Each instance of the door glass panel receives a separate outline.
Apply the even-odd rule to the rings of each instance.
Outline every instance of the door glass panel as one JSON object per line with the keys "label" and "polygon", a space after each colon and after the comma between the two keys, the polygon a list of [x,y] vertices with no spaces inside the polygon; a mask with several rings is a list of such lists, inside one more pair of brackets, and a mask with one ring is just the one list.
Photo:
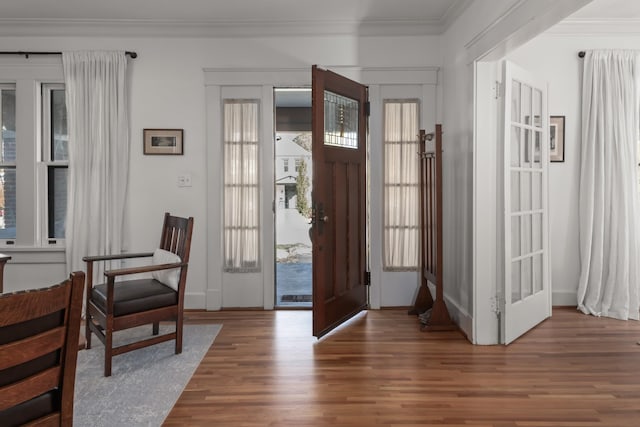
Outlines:
{"label": "door glass panel", "polygon": [[541,291],[543,287],[542,283],[543,283],[542,277],[543,275],[543,271],[542,254],[538,254],[532,258],[533,268],[533,294],[537,293]]}
{"label": "door glass panel", "polygon": [[522,239],[521,246],[521,255],[527,255],[531,253],[532,243],[532,232],[531,228],[532,220],[531,215],[523,215],[521,218],[521,225],[522,229],[521,238]]}
{"label": "door glass panel", "polygon": [[521,276],[521,298],[523,299],[531,295],[532,295],[532,258],[528,257],[521,261],[522,265]]}
{"label": "door glass panel", "polygon": [[521,245],[521,239],[520,216],[513,216],[511,220],[512,227],[511,230],[511,256],[516,257],[520,256],[521,252],[520,253]]}
{"label": "door glass panel", "polygon": [[531,86],[526,85],[522,84],[522,97],[521,101],[522,109],[522,114],[524,118],[524,124],[529,125],[533,125],[532,116],[532,90]]}
{"label": "door glass panel", "polygon": [[532,252],[538,251],[542,249],[542,215],[543,214],[539,213],[532,216]]}
{"label": "door glass panel", "polygon": [[325,125],[324,140],[324,144],[354,149],[358,149],[358,114],[359,108],[358,101],[336,94],[330,91],[324,91]]}
{"label": "door glass panel", "polygon": [[514,261],[511,265],[511,302],[514,303],[521,300],[521,294],[520,290],[521,282],[521,261]]}
{"label": "door glass panel", "polygon": [[533,105],[534,125],[538,128],[542,128],[541,114],[542,116],[542,95],[540,90],[534,88],[533,95]]}
{"label": "door glass panel", "polygon": [[523,150],[524,150],[523,162],[522,167],[530,168],[532,161],[532,131],[527,128],[524,132],[525,138]]}
{"label": "door glass panel", "polygon": [[521,86],[519,82],[513,80],[512,84],[512,88],[511,111],[511,121],[515,123],[521,123],[520,105],[521,105],[520,101],[521,95]]}
{"label": "door glass panel", "polygon": [[533,167],[536,168],[541,168],[541,146],[542,132],[538,130],[534,131],[534,141],[533,152],[534,150],[533,159],[534,160]]}
{"label": "door glass panel", "polygon": [[542,181],[542,173],[532,173],[532,209],[537,210],[542,209],[542,193],[541,189]]}
{"label": "door glass panel", "polygon": [[520,212],[520,173],[516,171],[516,172],[511,171],[511,212]]}
{"label": "door glass panel", "polygon": [[520,182],[521,186],[520,187],[521,211],[527,211],[531,210],[531,173],[527,172],[520,172]]}
{"label": "door glass panel", "polygon": [[521,144],[522,144],[520,136],[521,134],[521,129],[515,126],[511,126],[511,161],[510,163],[512,167],[516,167],[520,166],[521,159],[522,155]]}

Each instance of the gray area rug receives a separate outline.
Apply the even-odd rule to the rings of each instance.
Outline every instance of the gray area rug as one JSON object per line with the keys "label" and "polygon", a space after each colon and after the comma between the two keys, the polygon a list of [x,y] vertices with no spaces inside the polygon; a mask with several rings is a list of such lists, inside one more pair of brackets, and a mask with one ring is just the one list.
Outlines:
{"label": "gray area rug", "polygon": [[[221,329],[221,325],[185,325],[183,332],[183,353],[175,355],[175,341],[170,341],[116,356],[112,359],[112,377],[103,377],[104,361],[104,346],[96,337],[92,335],[92,349],[78,351],[74,408],[74,426],[160,426],[172,408]],[[131,341],[133,337],[149,336],[151,332],[151,325],[115,333],[114,340],[117,344]],[[174,330],[172,325],[161,325],[161,332]]]}

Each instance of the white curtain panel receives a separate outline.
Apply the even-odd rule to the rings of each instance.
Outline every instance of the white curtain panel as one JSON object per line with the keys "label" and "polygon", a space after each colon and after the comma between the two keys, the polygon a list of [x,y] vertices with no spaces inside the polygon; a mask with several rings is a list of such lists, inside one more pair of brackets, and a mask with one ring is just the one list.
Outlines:
{"label": "white curtain panel", "polygon": [[580,189],[580,243],[581,273],[578,286],[578,307],[583,313],[625,320],[639,318],[639,312],[640,220],[638,196],[636,145],[639,127],[639,96],[640,60],[638,51],[590,51],[584,57],[582,103],[582,135]]}
{"label": "white curtain panel", "polygon": [[[120,253],[122,249],[124,220],[129,166],[129,146],[127,77],[127,60],[125,52],[100,52],[77,51],[62,53],[65,82],[69,136],[69,167],[66,236],[66,258],[68,271],[85,270],[82,256]],[[102,279],[102,271],[95,271],[96,279]]]}
{"label": "white curtain panel", "polygon": [[419,228],[420,224],[419,193],[419,146],[418,137],[419,129],[418,105],[417,101],[389,101],[384,103],[384,152],[385,156],[384,189],[384,269],[389,270],[414,270],[418,267],[419,257]]}
{"label": "white curtain panel", "polygon": [[258,102],[250,100],[226,100],[224,108],[224,184],[225,188],[224,201],[224,241],[225,271],[238,272],[258,271],[260,267],[259,179],[259,133]]}

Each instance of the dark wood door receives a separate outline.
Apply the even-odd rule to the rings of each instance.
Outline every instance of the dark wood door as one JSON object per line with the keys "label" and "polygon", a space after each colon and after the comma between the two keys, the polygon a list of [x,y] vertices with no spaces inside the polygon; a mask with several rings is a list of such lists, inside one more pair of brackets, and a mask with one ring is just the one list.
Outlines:
{"label": "dark wood door", "polygon": [[366,200],[366,152],[367,118],[365,112],[367,104],[367,87],[330,71],[313,66],[312,72],[313,186],[313,224],[312,231],[313,253],[313,336],[321,337],[367,307]]}

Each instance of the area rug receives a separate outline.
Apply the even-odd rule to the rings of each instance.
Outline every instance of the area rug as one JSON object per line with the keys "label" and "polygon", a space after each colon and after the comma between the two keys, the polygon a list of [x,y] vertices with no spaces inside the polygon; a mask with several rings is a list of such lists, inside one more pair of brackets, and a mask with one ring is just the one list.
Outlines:
{"label": "area rug", "polygon": [[[78,351],[74,408],[74,426],[160,426],[172,408],[221,329],[221,325],[185,325],[183,333],[183,353],[175,355],[175,341],[170,341],[116,356],[112,359],[112,377],[103,377],[104,361],[104,345],[93,335],[91,349]],[[150,335],[151,325],[115,333],[114,338],[116,345],[131,341],[138,337]],[[174,330],[171,325],[161,325],[161,332]]]}

